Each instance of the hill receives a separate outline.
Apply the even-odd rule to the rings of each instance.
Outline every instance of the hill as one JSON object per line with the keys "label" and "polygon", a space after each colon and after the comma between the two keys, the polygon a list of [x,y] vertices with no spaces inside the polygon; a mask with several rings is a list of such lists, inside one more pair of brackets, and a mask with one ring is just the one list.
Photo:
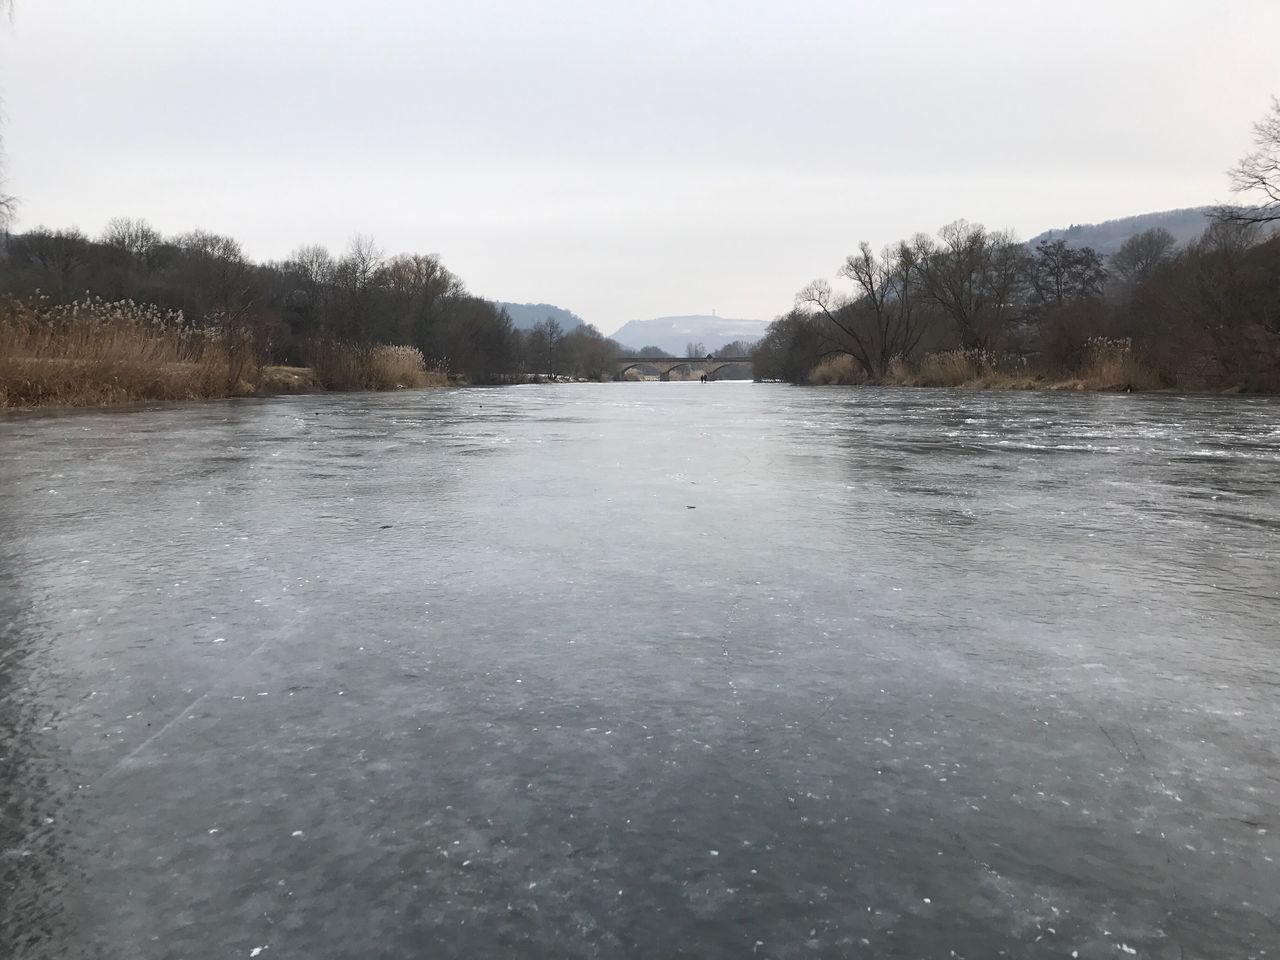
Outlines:
{"label": "hill", "polygon": [[764,321],[736,319],[702,315],[688,315],[629,321],[616,331],[611,337],[631,349],[641,344],[656,346],[673,355],[684,356],[689,342],[702,343],[707,352],[713,352],[734,341],[741,340],[753,342],[764,336],[768,324]]}
{"label": "hill", "polygon": [[1209,215],[1214,208],[1206,206],[1149,213],[1111,220],[1095,224],[1075,224],[1068,227],[1047,230],[1028,241],[1030,247],[1043,240],[1064,239],[1073,247],[1092,247],[1104,256],[1112,254],[1130,237],[1151,229],[1162,228],[1169,231],[1181,246],[1199,237],[1209,225]]}
{"label": "hill", "polygon": [[584,324],[583,319],[567,309],[549,304],[513,303],[494,301],[496,307],[506,310],[514,325],[520,330],[529,330],[550,316],[559,322],[563,331],[567,332]]}

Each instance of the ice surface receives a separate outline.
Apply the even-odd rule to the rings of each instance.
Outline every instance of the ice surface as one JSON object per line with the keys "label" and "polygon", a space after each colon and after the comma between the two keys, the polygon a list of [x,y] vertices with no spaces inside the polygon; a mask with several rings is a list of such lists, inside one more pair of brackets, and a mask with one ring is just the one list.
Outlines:
{"label": "ice surface", "polygon": [[1265,957],[1280,942],[1277,798],[1280,661],[1280,404],[1265,399],[805,390],[768,386],[640,384],[303,398],[0,420],[0,926],[24,958],[294,956],[656,956],[1153,957]]}

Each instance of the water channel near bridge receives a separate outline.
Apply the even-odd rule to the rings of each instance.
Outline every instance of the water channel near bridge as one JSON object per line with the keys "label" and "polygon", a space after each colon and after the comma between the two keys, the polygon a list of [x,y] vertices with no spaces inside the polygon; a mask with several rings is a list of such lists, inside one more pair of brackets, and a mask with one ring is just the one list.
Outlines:
{"label": "water channel near bridge", "polygon": [[0,956],[25,958],[808,957],[1278,957],[1280,938],[1280,403],[1271,399],[785,388],[777,385],[648,383],[303,397],[133,411],[10,416],[0,421]]}

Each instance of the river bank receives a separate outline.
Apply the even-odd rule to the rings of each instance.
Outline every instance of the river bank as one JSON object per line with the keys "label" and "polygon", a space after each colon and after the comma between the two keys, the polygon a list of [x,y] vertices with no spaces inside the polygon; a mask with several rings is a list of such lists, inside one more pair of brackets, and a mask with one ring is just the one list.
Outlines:
{"label": "river bank", "polygon": [[39,360],[20,358],[0,358],[0,410],[65,409],[107,407],[149,402],[173,402],[371,390],[378,391],[450,387],[449,376],[433,371],[372,384],[361,379],[345,386],[326,386],[313,367],[264,366],[248,379],[229,380],[201,364],[105,363]]}
{"label": "river bank", "polygon": [[917,360],[893,359],[879,377],[868,378],[849,355],[830,356],[811,369],[805,381],[812,385],[858,385],[990,390],[1117,393],[1280,394],[1280,383],[1256,376],[1248,381],[1225,378],[1213,363],[1188,364],[1173,370],[1158,371],[1135,357],[1127,341],[1099,341],[1091,345],[1079,362],[1067,368],[1042,364],[1036,357],[976,350],[956,350],[930,353]]}
{"label": "river bank", "polygon": [[260,343],[234,319],[198,329],[183,322],[181,315],[147,305],[86,301],[51,307],[10,302],[0,316],[0,409],[93,407],[152,401],[182,401],[334,391],[389,390],[450,385],[446,372],[428,369],[421,352],[411,347],[323,340],[311,344],[309,367],[264,364],[270,343]]}

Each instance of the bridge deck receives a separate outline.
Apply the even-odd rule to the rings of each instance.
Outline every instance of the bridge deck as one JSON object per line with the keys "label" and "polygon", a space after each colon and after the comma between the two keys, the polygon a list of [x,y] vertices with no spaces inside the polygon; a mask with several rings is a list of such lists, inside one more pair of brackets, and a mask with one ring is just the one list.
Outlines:
{"label": "bridge deck", "polygon": [[750,357],[713,357],[709,360],[704,357],[685,358],[675,357],[645,357],[641,356],[631,357],[620,357],[616,358],[618,363],[635,364],[645,363],[654,364],[705,364],[748,363],[752,362]]}

